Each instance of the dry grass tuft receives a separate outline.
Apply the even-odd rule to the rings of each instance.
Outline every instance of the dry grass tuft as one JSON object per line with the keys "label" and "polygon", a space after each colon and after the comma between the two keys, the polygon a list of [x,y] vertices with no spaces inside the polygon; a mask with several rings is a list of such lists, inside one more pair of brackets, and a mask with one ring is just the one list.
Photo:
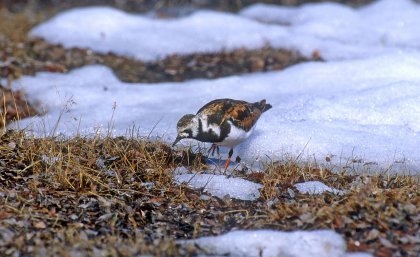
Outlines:
{"label": "dry grass tuft", "polygon": [[[154,182],[157,190],[166,189],[172,186],[171,175],[167,168],[182,164],[187,165],[202,161],[200,156],[190,152],[181,151],[175,152],[168,146],[162,143],[121,137],[114,138],[108,137],[103,138],[99,137],[93,138],[76,137],[71,139],[53,138],[42,138],[26,137],[22,131],[9,131],[1,136],[1,140],[3,148],[2,157],[7,161],[5,167],[8,167],[8,172],[23,176],[35,176],[43,179],[44,183],[49,185],[51,190],[69,190],[86,194],[96,195],[109,194],[122,194],[126,191],[134,190],[140,193],[145,190],[141,183]],[[36,184],[40,182],[33,183],[35,193],[37,191]]]}
{"label": "dry grass tuft", "polygon": [[[268,165],[265,172],[247,174],[245,178],[263,184],[260,200],[250,202],[227,198],[203,197],[204,193],[200,190],[193,190],[174,184],[171,171],[178,165],[186,165],[198,170],[203,167],[204,156],[189,151],[174,150],[165,144],[132,137],[60,138],[56,137],[36,138],[28,136],[22,131],[8,131],[0,137],[0,231],[0,251],[15,254],[32,254],[43,255],[47,251],[61,256],[64,251],[74,254],[91,255],[98,251],[111,255],[132,256],[137,254],[178,255],[185,253],[186,249],[181,249],[174,240],[221,234],[236,229],[255,229],[266,228],[284,230],[308,230],[324,228],[332,229],[345,236],[350,250],[371,252],[381,256],[387,256],[391,254],[412,255],[419,250],[416,239],[419,232],[419,206],[420,194],[415,177],[370,175],[360,176],[334,173],[321,167],[298,165],[296,161],[288,160]],[[308,195],[299,193],[294,187],[295,182],[318,180],[330,186],[347,191],[343,196],[326,193],[320,195]]]}
{"label": "dry grass tuft", "polygon": [[[420,232],[420,227],[412,224],[419,221],[420,205],[419,207],[420,193],[417,177],[397,175],[393,176],[385,175],[351,175],[335,173],[320,167],[303,166],[291,161],[285,161],[268,167],[266,172],[260,181],[264,186],[262,190],[262,198],[266,200],[268,204],[266,210],[266,222],[272,226],[282,230],[309,229],[332,229],[340,233],[347,239],[348,247],[351,251],[367,251],[379,256],[389,256],[399,254],[410,256],[414,256],[420,249],[415,243]],[[292,186],[296,183],[317,180],[329,186],[346,191],[344,195],[338,195],[327,193],[318,196],[301,194]],[[409,240],[412,244],[407,243]]]}
{"label": "dry grass tuft", "polygon": [[[0,136],[0,231],[0,252],[8,251],[8,255],[18,254],[43,254],[61,255],[68,249],[75,254],[79,251],[82,255],[92,254],[97,250],[111,255],[128,256],[151,253],[155,254],[170,253],[177,255],[173,238],[163,238],[150,228],[146,229],[146,224],[153,226],[155,222],[154,209],[167,201],[177,203],[183,197],[182,188],[172,183],[171,168],[177,165],[191,165],[202,161],[202,156],[186,151],[174,151],[168,146],[162,143],[139,139],[119,137],[115,138],[107,137],[86,138],[78,137],[69,139],[59,138],[37,138],[26,136],[24,131],[9,131]],[[60,248],[64,245],[72,245],[72,247]]]}

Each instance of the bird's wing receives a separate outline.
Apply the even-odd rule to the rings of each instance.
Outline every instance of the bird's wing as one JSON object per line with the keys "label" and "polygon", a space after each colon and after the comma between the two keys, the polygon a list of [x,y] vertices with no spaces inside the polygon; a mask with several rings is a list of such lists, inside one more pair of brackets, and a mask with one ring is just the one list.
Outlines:
{"label": "bird's wing", "polygon": [[238,127],[242,128],[246,131],[249,131],[259,118],[261,115],[262,111],[257,103],[249,103],[245,101],[236,100],[230,99],[216,99],[203,106],[197,113],[207,115],[209,123],[214,123],[220,125],[226,121],[230,121]]}
{"label": "bird's wing", "polygon": [[198,110],[197,115],[203,115],[207,116],[209,124],[210,123],[219,125],[223,123],[228,110],[232,107],[233,104],[231,99],[217,99],[208,103],[202,107]]}
{"label": "bird's wing", "polygon": [[245,131],[249,131],[255,124],[261,115],[261,110],[254,105],[246,102],[244,103],[238,103],[232,106],[228,111],[230,117],[226,119],[231,120],[233,124],[245,130]]}

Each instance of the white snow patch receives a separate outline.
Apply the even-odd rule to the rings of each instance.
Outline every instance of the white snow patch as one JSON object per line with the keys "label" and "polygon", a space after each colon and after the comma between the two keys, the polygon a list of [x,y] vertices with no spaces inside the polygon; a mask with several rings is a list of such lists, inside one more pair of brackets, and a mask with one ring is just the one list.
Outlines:
{"label": "white snow patch", "polygon": [[298,183],[294,185],[299,192],[303,194],[321,194],[325,192],[329,192],[335,194],[343,195],[345,192],[342,190],[340,190],[330,187],[319,181],[306,181],[308,182]]}
{"label": "white snow patch", "polygon": [[197,52],[217,52],[224,49],[228,50],[241,47],[258,48],[264,46],[268,37],[272,38],[276,37],[287,38],[288,34],[285,29],[275,27],[271,29],[265,25],[237,15],[212,11],[198,11],[189,16],[177,19],[163,20],[154,19],[141,15],[134,15],[109,7],[89,7],[85,8],[77,8],[63,12],[34,28],[31,32],[31,36],[44,38],[50,42],[62,44],[66,47],[87,47],[99,52],[114,52],[118,54],[130,56],[144,60],[153,60],[165,57],[172,54],[189,54]]}
{"label": "white snow patch", "polygon": [[[237,153],[243,160],[249,163],[271,159],[282,158],[286,155],[301,156],[303,161],[312,158],[322,162],[327,155],[331,160],[327,165],[343,167],[352,171],[387,170],[420,172],[420,159],[418,152],[420,145],[420,55],[400,53],[360,60],[320,63],[305,63],[280,71],[222,78],[214,80],[194,80],[181,83],[131,84],[119,82],[110,69],[102,66],[90,66],[74,70],[66,74],[39,72],[36,77],[24,76],[13,84],[13,88],[25,91],[31,103],[43,103],[43,108],[49,112],[44,116],[21,120],[16,126],[32,129],[39,134],[52,131],[66,135],[95,133],[98,128],[106,131],[110,127],[114,134],[123,134],[135,124],[142,136],[160,136],[170,144],[176,137],[176,121],[186,113],[194,113],[206,103],[217,98],[230,98],[257,101],[265,98],[274,107],[262,115],[252,135],[242,144],[234,149],[234,157]],[[194,140],[183,140],[179,145],[198,144]],[[114,102],[117,106],[112,116]],[[222,147],[222,154],[226,154],[226,149]]]}
{"label": "white snow patch", "polygon": [[259,190],[262,186],[262,185],[240,178],[228,177],[224,175],[202,174],[195,173],[197,174],[183,174],[174,176],[174,180],[178,183],[186,183],[190,186],[195,189],[199,189],[203,188],[205,192],[222,199],[226,196],[237,199],[242,200],[254,200],[258,199],[260,195]]}
{"label": "white snow patch", "polygon": [[280,24],[287,27],[291,36],[297,37],[299,42],[293,42],[301,52],[308,54],[316,50],[320,52],[321,56],[327,60],[336,59],[344,59],[358,57],[373,56],[394,51],[398,52],[402,49],[418,51],[420,46],[420,34],[418,29],[420,25],[420,5],[411,0],[379,0],[369,5],[356,9],[337,3],[315,3],[305,4],[298,7],[283,7],[276,5],[258,3],[245,8],[240,12],[242,16],[272,24]]}
{"label": "white snow patch", "polygon": [[235,231],[219,236],[204,237],[196,239],[184,241],[177,241],[182,245],[194,245],[199,247],[208,256],[227,256],[256,257],[262,256],[265,257],[279,256],[296,257],[306,257],[311,256],[324,257],[349,257],[362,256],[367,257],[372,255],[361,253],[346,253],[346,243],[339,234],[329,230],[284,232],[269,230],[256,230],[254,231]]}
{"label": "white snow patch", "polygon": [[[31,30],[31,36],[41,37],[53,43],[59,43],[67,47],[87,47],[99,52],[112,52],[145,60],[155,60],[173,54],[190,54],[198,52],[215,52],[243,47],[254,49],[269,44],[273,46],[297,50],[310,57],[317,50],[324,59],[332,60],[371,56],[392,52],[399,53],[401,49],[418,52],[420,45],[420,34],[417,30],[420,26],[420,5],[408,0],[382,0],[362,8],[356,9],[335,3],[309,4],[294,8],[265,5],[260,4],[246,8],[239,15],[210,11],[198,11],[186,17],[167,20],[152,19],[144,15],[129,14],[109,7],[99,7],[77,8],[61,13]],[[266,24],[252,19],[274,22],[279,24]]]}

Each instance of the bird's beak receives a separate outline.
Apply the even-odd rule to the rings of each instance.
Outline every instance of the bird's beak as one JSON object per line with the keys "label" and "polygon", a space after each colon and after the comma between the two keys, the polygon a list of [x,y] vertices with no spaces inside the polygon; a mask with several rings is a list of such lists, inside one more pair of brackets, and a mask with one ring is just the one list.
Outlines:
{"label": "bird's beak", "polygon": [[172,145],[173,148],[182,138],[183,140],[183,137],[181,137],[178,135],[175,140],[173,144]]}

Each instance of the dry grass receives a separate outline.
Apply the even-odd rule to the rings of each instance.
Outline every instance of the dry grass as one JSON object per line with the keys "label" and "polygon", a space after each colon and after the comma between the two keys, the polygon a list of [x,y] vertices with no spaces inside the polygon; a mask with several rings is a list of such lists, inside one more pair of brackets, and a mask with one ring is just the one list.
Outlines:
{"label": "dry grass", "polygon": [[112,245],[124,243],[115,250],[124,256],[131,256],[137,253],[147,253],[156,243],[167,245],[167,248],[153,249],[154,255],[160,251],[171,252],[173,247],[173,239],[154,238],[147,241],[146,236],[138,231],[150,218],[150,204],[164,199],[179,203],[180,188],[172,182],[170,166],[200,162],[200,157],[190,152],[180,151],[174,152],[165,144],[130,138],[85,138],[79,137],[70,139],[50,138],[35,138],[25,136],[23,131],[9,131],[0,137],[0,186],[0,193],[3,197],[0,201],[0,229],[4,233],[0,238],[0,251],[12,254],[35,253],[41,254],[48,247],[46,252],[63,251],[57,243],[75,245],[70,251],[81,251],[86,254],[97,248],[112,251]]}
{"label": "dry grass", "polygon": [[[263,184],[262,195],[271,203],[267,211],[267,222],[275,224],[276,228],[283,230],[304,229],[332,229],[343,235],[347,240],[348,248],[353,251],[369,251],[378,256],[404,255],[413,256],[420,250],[419,245],[402,243],[408,238],[413,239],[412,243],[417,242],[420,231],[420,227],[412,223],[418,223],[420,210],[419,204],[420,196],[418,178],[409,176],[367,175],[352,175],[333,173],[327,169],[309,167],[305,167],[289,161],[282,164],[276,164],[270,168],[262,179]],[[324,194],[320,196],[310,196],[297,193],[293,186],[294,183],[317,180],[338,189],[345,190],[345,195]]]}
{"label": "dry grass", "polygon": [[[88,138],[79,137],[68,139],[52,138],[42,138],[26,137],[23,131],[14,131],[10,130],[1,137],[3,159],[10,172],[17,172],[16,175],[39,176],[48,175],[48,183],[52,190],[68,190],[90,195],[115,194],[123,194],[123,192],[132,190],[141,193],[144,188],[138,183],[153,182],[157,190],[167,190],[171,185],[171,177],[167,169],[178,164],[191,164],[200,157],[194,153],[182,151],[174,152],[170,147],[162,143],[121,137],[114,138],[110,137],[100,138],[102,137]],[[36,187],[32,189],[37,191]]]}
{"label": "dry grass", "polygon": [[[185,165],[196,169],[203,168],[203,156],[189,151],[174,150],[165,144],[135,137],[57,138],[34,138],[25,135],[23,131],[9,131],[0,137],[0,211],[0,251],[7,251],[11,255],[18,253],[43,255],[43,253],[67,254],[72,257],[77,253],[90,255],[98,251],[110,256],[132,256],[136,254],[173,255],[185,254],[185,250],[179,247],[175,240],[225,233],[234,229],[254,229],[265,228],[285,230],[330,228],[338,232],[346,238],[350,250],[372,252],[379,256],[389,256],[393,254],[412,255],[419,250],[417,242],[419,231],[419,205],[420,195],[417,182],[414,177],[403,176],[393,177],[373,175],[359,176],[333,173],[326,169],[299,165],[295,161],[288,160],[269,165],[263,173],[251,173],[243,177],[263,184],[260,200],[250,202],[231,199],[202,198],[203,192],[174,184],[171,173],[176,166]],[[319,180],[330,186],[345,190],[346,194],[341,196],[327,193],[317,196],[301,194],[293,187],[296,182]],[[61,250],[62,245],[72,245]]]}

